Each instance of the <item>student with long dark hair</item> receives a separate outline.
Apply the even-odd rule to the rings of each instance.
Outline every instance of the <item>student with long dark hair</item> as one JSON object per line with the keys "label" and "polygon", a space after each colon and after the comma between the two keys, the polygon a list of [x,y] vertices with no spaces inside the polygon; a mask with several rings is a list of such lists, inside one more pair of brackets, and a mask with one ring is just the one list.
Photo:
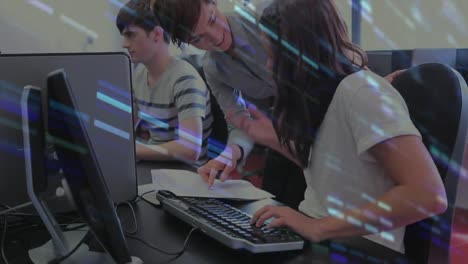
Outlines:
{"label": "student with long dark hair", "polygon": [[276,0],[264,12],[260,22],[269,59],[267,64],[272,68],[277,90],[273,114],[271,118],[252,106],[249,110],[253,119],[233,114],[228,115],[230,121],[258,143],[270,147],[304,168],[307,185],[304,200],[297,211],[287,207],[268,206],[259,210],[252,219],[252,224],[262,225],[264,221],[273,217],[270,227],[287,226],[314,242],[333,238],[351,236],[363,236],[400,252],[404,252],[403,238],[406,225],[445,211],[447,205],[446,196],[442,182],[434,163],[422,142],[420,134],[411,121],[404,100],[390,83],[367,69],[365,52],[350,42],[346,26],[337,9],[333,0]]}
{"label": "student with long dark hair", "polygon": [[[262,8],[270,1],[255,1],[256,12],[242,5],[242,0],[231,1],[238,11],[231,13],[223,13],[218,6],[218,2],[228,2],[215,0],[155,0],[153,10],[161,20],[163,26],[176,44],[188,43],[199,49],[206,51],[203,61],[203,69],[210,88],[224,113],[231,111],[246,113],[243,101],[251,102],[261,109],[267,111],[272,105],[274,94],[274,82],[270,71],[265,67],[266,55],[263,49],[259,30],[255,21],[260,17]],[[296,209],[302,199],[306,183],[301,168],[271,150],[267,156],[263,180],[263,188],[277,196],[278,200]],[[210,187],[214,182],[218,174],[223,181],[229,178],[238,165],[242,164],[253,148],[252,141],[241,132],[228,124],[229,134],[226,147],[218,157],[212,159],[198,170]],[[295,192],[292,188],[302,187],[301,192]],[[289,177],[280,177],[287,173]]]}
{"label": "student with long dark hair", "polygon": [[[172,41],[177,44],[187,43],[207,52],[203,60],[203,68],[208,83],[224,113],[232,111],[245,113],[244,100],[254,104],[259,108],[267,112],[271,108],[275,95],[274,81],[270,71],[265,66],[267,57],[262,45],[260,36],[262,31],[256,24],[261,12],[271,0],[251,1],[250,5],[255,6],[255,13],[250,8],[244,7],[241,0],[229,1],[234,3],[236,13],[224,13],[218,9],[218,0],[154,0],[153,11],[160,18],[162,26],[171,37]],[[303,197],[305,185],[304,176],[300,167],[286,159],[274,151],[270,151],[267,156],[265,168],[263,175],[263,188],[275,195],[278,200],[296,209]],[[213,184],[216,176],[221,172],[221,181],[227,180],[236,168],[249,154],[252,148],[252,141],[240,131],[229,124],[229,135],[227,145],[224,151],[199,169],[199,172],[209,185]],[[390,80],[396,74],[392,74],[386,78]]]}

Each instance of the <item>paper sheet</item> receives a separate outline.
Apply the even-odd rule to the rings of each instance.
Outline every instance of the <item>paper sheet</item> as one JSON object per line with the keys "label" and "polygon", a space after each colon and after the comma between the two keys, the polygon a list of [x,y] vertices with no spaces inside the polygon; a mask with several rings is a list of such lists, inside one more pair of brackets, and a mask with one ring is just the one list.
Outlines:
{"label": "paper sheet", "polygon": [[267,198],[273,198],[273,195],[252,185],[250,182],[243,180],[228,180],[223,183],[217,179],[210,189],[207,184],[203,180],[201,176],[193,172],[182,170],[159,169],[151,171],[153,183],[155,190],[169,190],[178,196],[201,197],[220,198],[240,200],[259,200]]}

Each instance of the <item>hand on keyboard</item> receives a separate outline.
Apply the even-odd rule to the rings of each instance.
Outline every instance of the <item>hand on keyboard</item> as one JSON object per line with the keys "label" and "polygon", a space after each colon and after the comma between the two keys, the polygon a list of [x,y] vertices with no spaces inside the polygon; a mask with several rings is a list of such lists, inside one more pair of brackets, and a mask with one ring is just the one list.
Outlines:
{"label": "hand on keyboard", "polygon": [[265,225],[252,225],[250,217],[234,208],[215,199],[183,198],[183,201],[191,205],[192,205],[191,210],[195,215],[200,215],[207,219],[219,228],[230,235],[236,237],[242,237],[254,243],[265,243],[280,242],[292,240],[301,240],[301,238],[289,230],[282,228],[269,228]]}
{"label": "hand on keyboard", "polygon": [[168,191],[159,191],[157,195],[158,200],[163,204],[163,208],[192,225],[200,228],[203,232],[227,246],[236,249],[244,249],[256,253],[291,250],[299,250],[303,248],[304,243],[304,239],[287,227],[269,228],[264,224],[257,226],[251,224],[251,217],[238,209],[217,199],[188,197],[179,197]]}
{"label": "hand on keyboard", "polygon": [[[270,205],[264,207],[256,212],[251,219],[250,223],[258,227],[264,226],[266,219],[274,218],[272,222],[266,226],[269,228],[287,227],[291,229],[304,237],[311,237],[310,231],[310,227],[314,227],[312,223],[313,219],[305,215],[300,212],[288,207],[282,206],[274,206]],[[314,242],[319,240],[318,236],[311,235]]]}

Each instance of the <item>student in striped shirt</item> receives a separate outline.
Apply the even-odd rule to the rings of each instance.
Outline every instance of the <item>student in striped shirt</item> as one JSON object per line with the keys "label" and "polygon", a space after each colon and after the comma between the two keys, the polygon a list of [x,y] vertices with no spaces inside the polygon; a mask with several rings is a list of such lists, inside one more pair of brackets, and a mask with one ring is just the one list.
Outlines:
{"label": "student in striped shirt", "polygon": [[128,50],[133,63],[138,64],[134,69],[133,80],[134,109],[137,135],[136,154],[138,160],[180,160],[191,163],[202,163],[206,158],[208,138],[211,132],[212,121],[209,92],[203,80],[195,69],[187,62],[171,56],[169,49],[169,37],[151,11],[150,0],[131,0],[124,6],[120,10],[115,23],[124,39],[122,46]]}

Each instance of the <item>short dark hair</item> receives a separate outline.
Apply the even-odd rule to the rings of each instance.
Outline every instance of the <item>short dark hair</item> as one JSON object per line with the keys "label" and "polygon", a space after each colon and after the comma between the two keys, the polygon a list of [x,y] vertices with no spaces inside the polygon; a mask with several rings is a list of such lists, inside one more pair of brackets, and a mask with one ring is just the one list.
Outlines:
{"label": "short dark hair", "polygon": [[207,3],[214,1],[214,0],[155,0],[153,7],[153,11],[155,16],[159,17],[162,24],[162,27],[166,29],[171,38],[173,43],[180,47],[182,43],[187,43],[190,37],[192,32],[196,25],[200,16],[200,12],[203,1]]}
{"label": "short dark hair", "polygon": [[162,27],[164,31],[164,42],[169,43],[170,39],[163,26],[159,21],[152,11],[151,6],[151,0],[130,0],[120,9],[116,19],[116,25],[121,35],[125,28],[131,25],[134,25],[141,28],[148,33],[152,31],[156,26]]}

